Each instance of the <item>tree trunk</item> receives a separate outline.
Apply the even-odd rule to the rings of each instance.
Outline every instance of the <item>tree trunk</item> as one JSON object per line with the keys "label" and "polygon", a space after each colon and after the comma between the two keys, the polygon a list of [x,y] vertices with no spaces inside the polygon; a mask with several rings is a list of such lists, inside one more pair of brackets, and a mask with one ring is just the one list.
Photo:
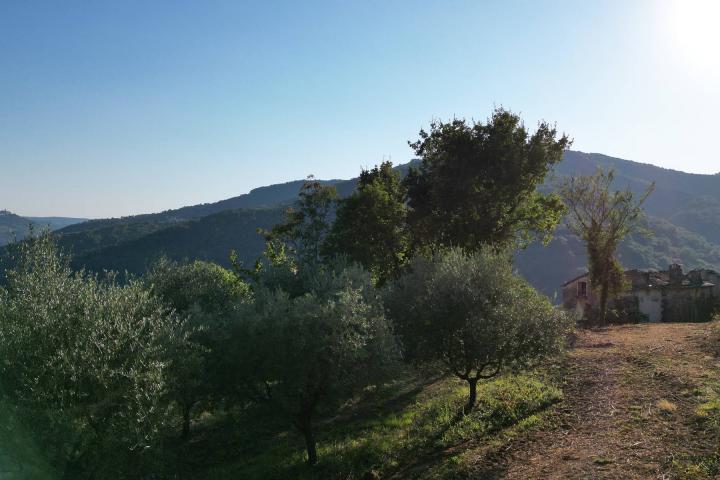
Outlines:
{"label": "tree trunk", "polygon": [[601,286],[600,298],[599,315],[599,320],[600,326],[606,326],[606,319],[608,296],[608,287],[607,280],[605,280]]}
{"label": "tree trunk", "polygon": [[465,412],[466,414],[471,412],[476,404],[477,396],[477,386],[478,378],[469,378],[467,381],[469,385],[469,393],[468,404],[466,405]]}
{"label": "tree trunk", "polygon": [[183,406],[183,420],[181,438],[186,440],[189,436],[190,432],[191,410],[191,407]]}
{"label": "tree trunk", "polygon": [[302,424],[301,430],[304,436],[305,441],[306,445],[307,457],[307,464],[312,466],[318,463],[318,457],[317,453],[316,442],[313,431],[311,418],[308,417],[302,420]]}

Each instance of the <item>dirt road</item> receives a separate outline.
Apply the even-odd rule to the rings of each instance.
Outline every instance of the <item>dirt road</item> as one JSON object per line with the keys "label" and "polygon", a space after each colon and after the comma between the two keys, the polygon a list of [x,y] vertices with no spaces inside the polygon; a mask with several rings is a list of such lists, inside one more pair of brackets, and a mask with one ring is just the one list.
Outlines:
{"label": "dirt road", "polygon": [[551,427],[534,432],[511,443],[504,452],[499,452],[495,465],[478,476],[524,480],[533,479],[664,479],[685,459],[709,454],[716,448],[718,439],[698,422],[696,411],[701,402],[706,401],[705,390],[716,380],[719,365],[710,339],[708,324],[646,324],[611,328],[605,331],[582,332],[563,369],[565,399],[550,416]]}

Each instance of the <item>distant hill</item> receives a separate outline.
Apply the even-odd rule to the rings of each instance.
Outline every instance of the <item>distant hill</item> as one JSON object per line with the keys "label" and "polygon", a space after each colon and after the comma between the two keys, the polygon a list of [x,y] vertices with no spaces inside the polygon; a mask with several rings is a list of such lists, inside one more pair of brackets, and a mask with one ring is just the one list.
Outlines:
{"label": "distant hill", "polygon": [[[234,248],[242,261],[249,265],[263,250],[262,238],[256,233],[257,228],[268,228],[282,219],[284,209],[294,201],[303,180],[297,181],[257,188],[247,194],[218,202],[180,208],[159,213],[83,222],[64,227],[56,232],[61,245],[73,254],[75,266],[98,271],[109,269],[141,274],[155,260],[163,255],[176,259],[203,259],[229,265],[229,251]],[[601,155],[569,151],[554,172],[555,179],[568,175],[593,173],[598,167],[616,169],[616,187],[628,185],[639,193],[653,180],[657,188],[647,201],[648,227],[656,233],[651,237],[634,236],[623,243],[619,253],[621,261],[627,268],[665,268],[669,262],[682,262],[686,268],[703,267],[720,269],[720,175],[696,175]],[[536,287],[552,297],[563,282],[587,268],[583,243],[561,226],[549,246],[535,244],[516,254],[515,267]],[[354,190],[357,179],[324,181],[335,186],[342,197]],[[397,169],[405,174],[409,165],[400,165]],[[551,178],[543,188],[552,189],[554,184]]]}
{"label": "distant hill", "polygon": [[[92,220],[62,229],[62,234],[74,234],[79,232],[98,231],[109,229],[117,229],[121,226],[144,224],[148,231],[153,231],[171,224],[177,224],[190,220],[194,220],[225,211],[241,209],[264,208],[293,202],[305,180],[296,180],[296,181],[256,188],[245,194],[217,202],[183,207],[158,213],[145,214],[116,218]],[[328,185],[335,185],[340,195],[348,195],[354,188],[356,181],[352,180],[326,180],[321,182]]]}
{"label": "distant hill", "polygon": [[46,228],[52,231],[66,227],[70,225],[85,221],[87,219],[60,217],[22,217],[5,210],[0,210],[0,246],[5,245],[14,240],[18,240],[23,238],[29,233],[31,226],[36,229],[40,230]]}

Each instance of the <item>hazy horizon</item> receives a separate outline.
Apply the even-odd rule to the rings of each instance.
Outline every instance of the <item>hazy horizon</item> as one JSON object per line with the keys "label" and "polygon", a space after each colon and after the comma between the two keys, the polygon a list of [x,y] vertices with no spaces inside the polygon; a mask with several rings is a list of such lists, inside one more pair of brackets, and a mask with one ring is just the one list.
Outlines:
{"label": "hazy horizon", "polygon": [[714,26],[720,19],[720,5],[709,0],[615,2],[440,2],[419,6],[413,2],[332,2],[307,4],[215,1],[201,6],[187,2],[3,3],[0,8],[0,178],[0,207],[22,215],[102,218],[154,212],[234,197],[259,186],[294,180],[313,174],[322,178],[350,178],[387,157],[399,165],[413,158],[408,143],[434,118],[462,117],[484,120],[498,104],[521,114],[530,130],[541,119],[551,121],[575,140],[573,148],[692,173],[717,174],[720,163],[712,143],[720,100],[720,60],[713,51],[720,38]]}
{"label": "hazy horizon", "polygon": [[[302,180],[306,177],[301,178],[282,179],[274,183],[254,186],[245,191],[226,197],[207,200],[192,204],[184,203],[163,210],[171,210],[205,203],[209,204],[250,193],[252,190],[268,186]],[[158,213],[162,210],[152,211],[144,211],[132,212],[127,214],[114,216],[84,217],[73,215],[31,215],[10,210],[10,212],[23,217],[32,218],[54,217],[95,219],[116,218],[144,214]],[[343,178],[335,177],[325,177],[321,175],[315,175],[319,180],[326,181],[338,180],[341,181],[357,177],[359,173],[359,169],[358,172],[352,176]],[[715,173],[705,174],[707,173],[694,173],[676,169],[668,169],[690,175],[705,175],[709,176],[716,175],[720,175],[720,171]],[[620,157],[611,157],[617,159],[654,166],[660,168],[666,168],[656,165],[643,162],[635,162],[634,160]],[[585,154],[590,154],[607,155],[601,152],[585,152],[574,149],[570,149],[573,151]],[[394,163],[394,165],[401,165],[409,162],[403,162],[401,163]],[[0,211],[4,209],[0,205]],[[360,168],[365,168],[368,166],[364,166]],[[375,165],[368,165],[371,167]]]}

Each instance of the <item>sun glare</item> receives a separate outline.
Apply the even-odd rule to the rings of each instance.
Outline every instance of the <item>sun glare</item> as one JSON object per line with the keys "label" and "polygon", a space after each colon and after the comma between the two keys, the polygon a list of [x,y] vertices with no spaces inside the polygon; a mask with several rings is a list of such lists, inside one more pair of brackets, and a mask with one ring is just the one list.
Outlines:
{"label": "sun glare", "polygon": [[690,68],[702,74],[720,75],[720,0],[670,0],[665,4],[665,13],[668,36],[675,54]]}

